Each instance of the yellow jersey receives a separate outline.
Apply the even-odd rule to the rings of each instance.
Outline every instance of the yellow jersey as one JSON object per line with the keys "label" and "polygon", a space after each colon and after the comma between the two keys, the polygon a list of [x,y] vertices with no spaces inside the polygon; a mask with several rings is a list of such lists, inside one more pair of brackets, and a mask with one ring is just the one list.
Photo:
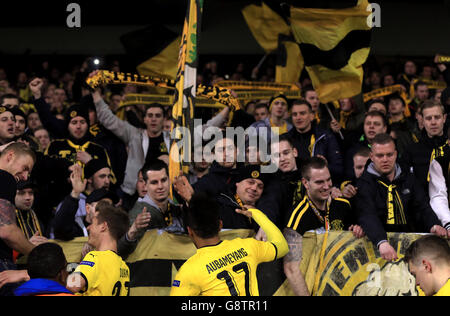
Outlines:
{"label": "yellow jersey", "polygon": [[450,278],[446,283],[434,296],[450,296]]}
{"label": "yellow jersey", "polygon": [[259,263],[273,261],[277,259],[277,247],[273,244],[269,242],[262,242],[255,239],[238,239],[221,241],[218,245],[206,247],[198,249],[196,254],[192,257],[181,267],[176,276],[170,294],[172,296],[258,296],[259,294],[256,272]]}
{"label": "yellow jersey", "polygon": [[128,296],[129,294],[130,272],[128,267],[121,257],[112,251],[93,251],[88,253],[75,271],[75,273],[80,273],[86,282],[85,292],[79,293],[84,296]]}

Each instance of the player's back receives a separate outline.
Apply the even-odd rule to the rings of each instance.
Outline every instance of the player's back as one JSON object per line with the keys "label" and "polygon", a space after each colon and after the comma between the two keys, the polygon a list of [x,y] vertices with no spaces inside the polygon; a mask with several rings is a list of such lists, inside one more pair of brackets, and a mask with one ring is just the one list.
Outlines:
{"label": "player's back", "polygon": [[238,238],[230,241],[226,240],[215,246],[211,246],[198,249],[196,254],[187,261],[181,268],[177,275],[172,288],[171,295],[178,296],[192,296],[196,295],[209,296],[258,296],[259,294],[256,274],[258,263],[272,261],[276,259],[277,251],[276,247],[271,243],[267,242],[261,242],[254,239],[244,239]]}
{"label": "player's back", "polygon": [[82,294],[85,296],[127,296],[129,293],[129,287],[130,277],[129,268],[119,255],[111,251],[93,251],[88,253],[75,271],[81,273],[87,282],[86,291]]}

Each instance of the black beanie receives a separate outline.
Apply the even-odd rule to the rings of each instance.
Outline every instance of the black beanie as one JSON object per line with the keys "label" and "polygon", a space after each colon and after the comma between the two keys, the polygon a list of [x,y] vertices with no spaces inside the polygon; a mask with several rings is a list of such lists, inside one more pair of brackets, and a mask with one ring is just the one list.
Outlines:
{"label": "black beanie", "polygon": [[71,120],[77,116],[81,117],[85,119],[88,125],[90,125],[89,113],[86,107],[76,104],[68,108],[65,115],[66,124],[69,125]]}
{"label": "black beanie", "polygon": [[102,169],[106,168],[110,168],[106,162],[102,159],[92,159],[85,165],[84,170],[84,178],[87,179],[91,178],[95,173]]}

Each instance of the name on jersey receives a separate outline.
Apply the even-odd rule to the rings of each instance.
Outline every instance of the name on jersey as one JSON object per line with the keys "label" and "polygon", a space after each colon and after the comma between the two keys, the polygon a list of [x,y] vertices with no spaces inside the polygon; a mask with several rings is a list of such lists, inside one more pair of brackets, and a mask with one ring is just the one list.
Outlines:
{"label": "name on jersey", "polygon": [[241,260],[243,258],[248,256],[248,253],[243,249],[245,248],[242,248],[229,254],[223,257],[213,261],[206,265],[206,268],[208,272],[208,274],[210,274],[237,261]]}
{"label": "name on jersey", "polygon": [[128,278],[129,276],[129,270],[127,269],[120,268],[120,278]]}

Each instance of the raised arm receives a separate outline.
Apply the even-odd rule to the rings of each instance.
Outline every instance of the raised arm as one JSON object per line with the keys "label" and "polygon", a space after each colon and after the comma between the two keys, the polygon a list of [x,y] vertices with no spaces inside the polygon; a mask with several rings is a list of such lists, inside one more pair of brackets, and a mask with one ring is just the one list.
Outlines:
{"label": "raised arm", "polygon": [[[127,144],[131,141],[133,137],[137,136],[139,134],[139,130],[127,122],[122,120],[116,116],[105,102],[102,97],[99,91],[97,90],[92,93],[93,101],[95,105],[98,119],[101,125],[102,125],[113,133],[123,141]],[[95,71],[89,75],[91,76],[95,75]]]}
{"label": "raised arm", "polygon": [[251,216],[266,234],[267,238],[267,242],[274,244],[277,249],[277,259],[283,258],[289,251],[288,243],[281,232],[275,224],[269,220],[267,216],[259,210],[255,209],[248,209],[248,211],[242,210],[235,210],[239,213],[250,217],[250,212]]}

